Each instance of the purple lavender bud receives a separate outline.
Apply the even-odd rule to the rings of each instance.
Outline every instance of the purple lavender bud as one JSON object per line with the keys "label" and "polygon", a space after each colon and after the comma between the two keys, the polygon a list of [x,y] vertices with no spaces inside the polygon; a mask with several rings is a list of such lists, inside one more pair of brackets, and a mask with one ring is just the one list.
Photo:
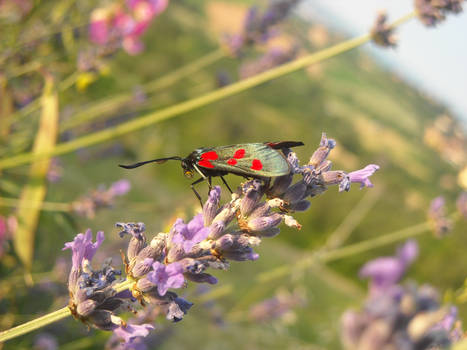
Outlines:
{"label": "purple lavender bud", "polygon": [[153,283],[146,278],[145,277],[139,279],[136,284],[136,288],[140,291],[144,293],[150,292],[151,291],[155,289],[156,287]]}
{"label": "purple lavender bud", "polygon": [[375,173],[380,167],[379,166],[374,164],[369,164],[371,165],[368,165],[364,168],[360,170],[354,171],[348,174],[348,176],[350,180],[350,182],[354,183],[356,182],[361,184],[360,189],[364,187],[373,187],[373,184],[370,182],[369,177]]}
{"label": "purple lavender bud", "polygon": [[459,196],[456,202],[456,205],[459,212],[463,217],[465,219],[467,219],[467,192],[462,192]]}
{"label": "purple lavender bud", "polygon": [[230,249],[233,245],[234,243],[234,239],[233,235],[229,234],[225,234],[216,241],[216,249],[223,251]]}
{"label": "purple lavender bud", "polygon": [[194,304],[180,297],[177,297],[170,303],[166,316],[167,319],[174,322],[178,322],[182,320],[184,316],[193,305]]}
{"label": "purple lavender bud", "polygon": [[124,346],[127,344],[131,344],[135,338],[140,337],[146,337],[149,333],[150,330],[154,329],[153,325],[147,324],[143,324],[139,325],[127,323],[126,325],[122,325],[114,330],[114,333],[116,336],[124,341]]}
{"label": "purple lavender bud", "polygon": [[307,200],[301,200],[288,206],[288,209],[292,211],[296,211],[301,212],[299,211],[304,211],[308,210],[311,205],[311,202]]}
{"label": "purple lavender bud", "polygon": [[168,265],[161,264],[161,263],[156,261],[153,265],[153,271],[148,274],[147,279],[156,285],[157,285],[158,293],[162,296],[166,294],[168,288],[179,288],[183,286],[184,282],[183,272],[183,268],[181,264],[176,262]]}
{"label": "purple lavender bud", "polygon": [[120,318],[113,315],[112,312],[104,310],[96,310],[88,317],[87,321],[100,330],[111,331],[120,326],[122,321]]}
{"label": "purple lavender bud", "polygon": [[144,223],[116,223],[116,227],[120,228],[122,232],[119,232],[120,237],[123,237],[126,233],[132,236],[128,245],[127,252],[127,256],[130,261],[130,263],[145,246],[146,248],[146,238],[144,234],[145,228]]}
{"label": "purple lavender bud", "polygon": [[215,223],[214,221],[210,227],[210,233],[208,237],[208,239],[214,239],[214,240],[220,237],[221,237],[225,230],[225,223],[221,221],[216,221]]}
{"label": "purple lavender bud", "polygon": [[209,274],[205,273],[193,274],[195,273],[185,273],[184,275],[187,279],[197,283],[204,283],[213,284],[217,284],[218,280],[213,276]]}
{"label": "purple lavender bud", "polygon": [[132,276],[136,278],[142,277],[143,276],[150,272],[152,265],[154,261],[152,258],[146,258],[142,261],[137,262],[131,271]]}
{"label": "purple lavender bud", "polygon": [[267,229],[260,232],[260,236],[263,237],[271,238],[276,236],[280,233],[280,229],[276,227],[272,227],[272,228]]}
{"label": "purple lavender bud", "polygon": [[415,0],[414,3],[417,15],[422,23],[427,26],[434,26],[444,20],[447,14],[451,12],[455,14],[462,12],[462,2],[465,0]]}
{"label": "purple lavender bud", "polygon": [[286,175],[278,177],[276,177],[271,187],[268,191],[268,195],[271,197],[277,197],[282,196],[291,184],[293,179],[293,173]]}
{"label": "purple lavender bud", "polygon": [[328,171],[321,174],[322,181],[324,185],[334,185],[339,184],[344,181],[347,177],[347,174],[344,172],[339,170],[337,171]]}
{"label": "purple lavender bud", "polygon": [[319,166],[328,156],[331,150],[335,147],[336,143],[333,139],[328,139],[326,135],[323,131],[322,135],[319,148],[314,152],[308,163],[308,165],[315,167]]}
{"label": "purple lavender bud", "polygon": [[248,221],[248,229],[254,232],[258,232],[263,231],[276,226],[282,221],[283,217],[280,213],[274,213],[270,216],[254,218]]}
{"label": "purple lavender bud", "polygon": [[306,194],[307,186],[303,181],[300,181],[289,187],[285,193],[282,198],[287,202],[290,203],[295,203],[303,199],[305,195]]}
{"label": "purple lavender bud", "polygon": [[243,216],[248,216],[251,212],[256,206],[261,198],[263,194],[262,189],[262,185],[261,181],[255,179],[244,184],[243,189],[244,196],[241,200],[240,207],[240,211]]}
{"label": "purple lavender bud", "polygon": [[220,186],[216,186],[209,192],[209,197],[205,204],[204,203],[203,210],[204,226],[209,226],[212,222],[216,215],[218,209],[220,198],[221,193],[221,189]]}
{"label": "purple lavender bud", "polygon": [[259,258],[259,254],[255,253],[252,249],[253,248],[250,248],[244,251],[228,251],[223,253],[223,256],[228,259],[230,259],[236,261],[254,261],[258,259]]}
{"label": "purple lavender bud", "polygon": [[239,207],[239,201],[235,201],[235,202],[224,205],[217,216],[214,218],[213,223],[218,222],[223,222],[226,227],[236,216],[236,213]]}
{"label": "purple lavender bud", "polygon": [[113,195],[117,196],[121,196],[126,194],[127,193],[128,193],[131,188],[131,183],[127,180],[119,180],[121,181],[114,182],[111,186],[109,190]]}
{"label": "purple lavender bud", "polygon": [[88,299],[89,300],[84,300],[84,301],[78,304],[77,309],[78,314],[83,317],[88,317],[96,308],[98,304],[96,301]]}
{"label": "purple lavender bud", "polygon": [[251,213],[250,216],[251,219],[254,218],[270,215],[270,207],[268,203],[266,202],[262,202],[257,205]]}

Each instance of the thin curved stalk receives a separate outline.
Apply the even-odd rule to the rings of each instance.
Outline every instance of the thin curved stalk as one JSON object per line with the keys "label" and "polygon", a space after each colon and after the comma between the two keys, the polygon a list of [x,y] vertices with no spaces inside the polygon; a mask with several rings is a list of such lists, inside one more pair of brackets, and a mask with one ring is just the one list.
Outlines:
{"label": "thin curved stalk", "polygon": [[[182,114],[234,95],[269,81],[330,58],[353,49],[371,40],[371,34],[367,34],[348,40],[313,54],[306,55],[293,61],[262,73],[201,96],[146,115],[137,119],[126,122],[116,126],[81,137],[72,141],[60,144],[51,152],[36,155],[30,152],[11,157],[0,161],[0,169],[10,168],[29,163],[35,160],[69,153],[81,148],[92,146],[147,127],[153,124],[176,117]],[[415,11],[394,22],[400,24],[415,16]]]}
{"label": "thin curved stalk", "polygon": [[[172,85],[191,74],[195,73],[219,60],[225,56],[225,50],[218,49],[196,60],[152,81],[142,85],[142,91],[147,94],[153,93],[159,91]],[[107,113],[117,110],[129,102],[133,99],[133,93],[123,93],[97,102],[90,107],[80,111],[60,126],[60,132],[64,132],[87,122],[94,120]]]}

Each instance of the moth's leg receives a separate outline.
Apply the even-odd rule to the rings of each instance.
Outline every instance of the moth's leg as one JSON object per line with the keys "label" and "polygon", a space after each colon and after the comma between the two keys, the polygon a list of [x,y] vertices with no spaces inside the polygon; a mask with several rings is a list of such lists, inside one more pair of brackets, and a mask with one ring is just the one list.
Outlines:
{"label": "moth's leg", "polygon": [[207,178],[208,186],[208,196],[209,194],[212,189],[212,178],[210,176]]}
{"label": "moth's leg", "polygon": [[230,192],[230,193],[234,193],[233,192],[230,187],[226,181],[223,176],[220,176],[220,177],[224,184],[228,189]]}
{"label": "moth's leg", "polygon": [[206,179],[202,177],[192,183],[191,186],[191,188],[198,199],[200,203],[201,207],[203,207],[203,205],[201,197],[197,191],[196,190],[194,186],[195,185],[205,180]]}

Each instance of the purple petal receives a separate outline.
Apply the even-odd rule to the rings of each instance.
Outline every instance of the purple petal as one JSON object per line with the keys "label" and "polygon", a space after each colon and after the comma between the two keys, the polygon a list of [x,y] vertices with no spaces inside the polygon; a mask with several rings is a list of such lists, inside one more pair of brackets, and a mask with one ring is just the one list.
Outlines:
{"label": "purple petal", "polygon": [[121,180],[116,182],[115,182],[111,185],[110,190],[117,196],[125,195],[131,188],[131,183],[127,180]]}
{"label": "purple petal", "polygon": [[418,245],[416,241],[414,240],[408,240],[403,246],[398,248],[397,252],[397,256],[402,263],[406,265],[406,266],[410,264],[417,258],[418,254]]}
{"label": "purple petal", "polygon": [[365,168],[349,173],[348,176],[349,178],[352,183],[359,183],[361,184],[360,188],[367,187],[373,187],[373,184],[370,182],[369,177],[375,173],[380,167],[379,166],[374,164],[369,164],[371,165],[367,165]]}
{"label": "purple petal", "polygon": [[114,330],[114,334],[118,337],[124,340],[125,343],[130,343],[137,337],[146,337],[149,333],[150,329],[151,331],[155,327],[150,324],[134,325],[129,323],[125,326],[120,326]]}

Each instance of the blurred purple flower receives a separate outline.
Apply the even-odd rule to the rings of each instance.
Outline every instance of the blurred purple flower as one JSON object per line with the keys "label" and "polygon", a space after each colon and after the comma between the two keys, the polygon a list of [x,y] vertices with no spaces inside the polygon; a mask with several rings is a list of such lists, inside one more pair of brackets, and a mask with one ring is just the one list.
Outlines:
{"label": "blurred purple flower", "polygon": [[198,243],[205,239],[209,235],[210,229],[209,227],[204,227],[204,220],[202,214],[198,214],[186,225],[182,219],[177,219],[173,226],[173,235],[172,242],[181,245],[186,253],[190,252],[193,247]]}
{"label": "blurred purple flower", "polygon": [[181,264],[177,262],[166,265],[159,263],[161,262],[156,261],[152,266],[154,271],[152,271],[147,275],[147,279],[154,284],[157,285],[159,295],[164,296],[169,288],[178,288],[182,287],[184,283],[183,268]]}
{"label": "blurred purple flower", "polygon": [[114,182],[109,189],[109,192],[114,193],[112,194],[116,196],[120,196],[124,195],[130,191],[131,187],[131,183],[127,180],[119,180],[121,181]]}
{"label": "blurred purple flower", "polygon": [[414,5],[418,16],[422,23],[427,26],[434,26],[439,23],[443,21],[450,12],[456,14],[462,12],[462,4],[465,0],[414,0]]}
{"label": "blurred purple flower", "polygon": [[450,232],[452,228],[452,221],[448,218],[446,216],[445,204],[445,200],[443,196],[439,196],[431,201],[427,216],[433,230],[435,237],[440,238],[444,236]]}
{"label": "blurred purple flower", "polygon": [[150,324],[143,324],[139,325],[135,324],[130,324],[128,323],[117,328],[113,331],[116,336],[121,339],[124,340],[124,344],[122,344],[122,348],[131,345],[135,339],[135,338],[140,337],[146,337],[149,333],[150,329],[151,331],[155,327]]}
{"label": "blurred purple flower", "polygon": [[467,219],[467,192],[463,191],[459,196],[456,202],[456,205],[459,212],[463,217],[465,219]]}
{"label": "blurred purple flower", "polygon": [[361,278],[370,278],[370,292],[376,294],[386,292],[400,280],[408,267],[418,255],[418,246],[416,242],[412,240],[409,240],[402,246],[398,248],[396,256],[390,257],[384,257],[378,258],[366,263],[361,269],[359,274]]}
{"label": "blurred purple flower", "polygon": [[78,199],[72,202],[72,209],[76,214],[90,218],[94,218],[97,209],[108,207],[112,207],[116,198],[125,194],[129,191],[131,187],[131,183],[127,180],[122,180],[115,182],[106,190],[102,185],[96,190],[91,191],[91,193],[87,195],[82,196]]}
{"label": "blurred purple flower", "polygon": [[394,30],[387,22],[388,17],[385,11],[382,11],[378,14],[370,33],[372,37],[373,42],[378,45],[384,47],[396,47],[397,41],[393,33]]}
{"label": "blurred purple flower", "polygon": [[40,333],[35,337],[33,346],[33,350],[54,350],[58,349],[58,343],[56,337],[48,333]]}
{"label": "blurred purple flower", "polygon": [[371,165],[368,165],[364,168],[359,170],[348,173],[348,176],[351,183],[359,183],[361,184],[360,189],[364,188],[365,187],[373,187],[373,185],[369,179],[369,177],[373,175],[380,168],[379,166],[374,164],[369,164]]}

